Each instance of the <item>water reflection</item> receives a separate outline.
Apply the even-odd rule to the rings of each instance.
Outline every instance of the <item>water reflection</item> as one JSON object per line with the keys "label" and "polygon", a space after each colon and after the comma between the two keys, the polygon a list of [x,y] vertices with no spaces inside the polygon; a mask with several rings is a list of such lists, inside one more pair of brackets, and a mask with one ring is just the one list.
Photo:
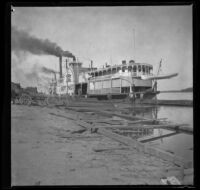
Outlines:
{"label": "water reflection", "polygon": [[128,110],[129,114],[133,115],[147,118],[152,119],[157,119],[158,113],[160,109],[160,106],[134,106],[130,108],[128,108]]}
{"label": "water reflection", "polygon": [[153,135],[153,131],[155,131],[153,129],[141,128],[137,127],[139,128],[127,129],[122,129],[124,128],[118,129],[112,129],[112,131],[118,133],[118,134],[128,136],[134,139],[137,139],[142,137],[147,136]]}
{"label": "water reflection", "polygon": [[[193,159],[193,135],[183,134],[185,133],[180,133],[164,129],[148,129],[139,127],[139,125],[137,129],[134,123],[132,126],[134,126],[134,129],[126,129],[128,130],[122,129],[124,130],[117,129],[115,132],[132,138],[157,147],[165,150],[190,160]],[[180,123],[189,124],[189,127],[193,127],[193,108],[189,107],[184,107],[164,106],[134,106],[128,109],[128,113],[131,115],[143,117],[150,119],[156,119],[167,118],[167,122],[176,123]]]}

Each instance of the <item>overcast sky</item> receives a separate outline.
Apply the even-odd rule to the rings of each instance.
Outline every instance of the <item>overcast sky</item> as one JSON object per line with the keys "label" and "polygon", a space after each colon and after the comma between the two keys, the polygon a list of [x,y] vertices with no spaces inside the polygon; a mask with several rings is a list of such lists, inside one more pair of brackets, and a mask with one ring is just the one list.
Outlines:
{"label": "overcast sky", "polygon": [[[162,69],[162,73],[179,73],[178,77],[159,81],[158,86],[159,90],[163,90],[180,89],[193,86],[193,76],[192,71],[193,67],[192,32],[192,6],[127,6],[122,7],[31,7],[15,7],[15,11],[12,14],[12,25],[25,30],[38,38],[47,39],[58,44],[64,50],[72,52],[79,60],[83,62],[83,66],[89,66],[89,59],[93,60],[95,67],[100,67],[107,62],[112,65],[116,64],[120,64],[122,60],[128,60],[133,59],[137,62],[148,63],[154,65],[154,73],[156,73],[159,61],[163,58]],[[37,85],[34,77],[27,79],[27,76],[35,76],[30,74],[33,70],[38,72],[37,68],[43,65],[50,68],[58,70],[58,58],[54,56],[40,55],[40,56],[25,52],[21,54],[12,54],[12,82],[19,82],[24,86]]]}

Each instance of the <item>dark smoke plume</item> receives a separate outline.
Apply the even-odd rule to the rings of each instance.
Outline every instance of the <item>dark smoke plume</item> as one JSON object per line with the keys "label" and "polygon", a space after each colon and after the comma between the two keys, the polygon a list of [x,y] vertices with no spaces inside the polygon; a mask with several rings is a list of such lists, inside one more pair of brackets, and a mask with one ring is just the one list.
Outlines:
{"label": "dark smoke plume", "polygon": [[42,66],[41,71],[47,74],[49,74],[54,73],[52,74],[58,73],[58,72],[52,69],[46,68],[47,67],[43,67]]}
{"label": "dark smoke plume", "polygon": [[47,39],[40,39],[27,33],[26,31],[15,28],[17,27],[12,26],[11,31],[11,46],[13,51],[27,51],[33,54],[40,55],[44,54],[49,55],[53,55],[58,57],[61,56],[69,57],[75,59],[75,56],[71,53],[67,51],[63,51],[61,47],[60,47],[55,43],[52,42]]}
{"label": "dark smoke plume", "polygon": [[68,51],[63,51],[62,54],[62,56],[74,58],[72,59],[75,60],[75,56],[71,53]]}

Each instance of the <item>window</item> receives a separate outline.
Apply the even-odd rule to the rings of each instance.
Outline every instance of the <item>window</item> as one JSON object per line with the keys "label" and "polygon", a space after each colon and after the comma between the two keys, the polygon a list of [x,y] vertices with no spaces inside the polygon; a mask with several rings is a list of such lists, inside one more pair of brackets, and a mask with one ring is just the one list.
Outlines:
{"label": "window", "polygon": [[133,71],[132,70],[132,66],[129,66],[128,69],[129,72]]}
{"label": "window", "polygon": [[121,67],[117,67],[117,71],[118,73],[121,69]]}
{"label": "window", "polygon": [[149,68],[149,72],[150,74],[152,69],[153,71],[153,67],[151,67]]}
{"label": "window", "polygon": [[118,69],[114,68],[112,70],[112,74],[115,74],[117,70]]}
{"label": "window", "polygon": [[138,66],[138,71],[141,72],[141,65]]}
{"label": "window", "polygon": [[145,72],[145,67],[146,66],[142,65],[142,69],[143,75]]}
{"label": "window", "polygon": [[137,70],[137,68],[135,64],[133,67],[133,72],[136,72]]}
{"label": "window", "polygon": [[150,67],[146,66],[146,73],[149,74],[149,68]]}
{"label": "window", "polygon": [[122,67],[122,72],[126,72],[124,71],[128,68],[126,67]]}
{"label": "window", "polygon": [[110,74],[111,74],[111,69],[108,69],[107,73]]}

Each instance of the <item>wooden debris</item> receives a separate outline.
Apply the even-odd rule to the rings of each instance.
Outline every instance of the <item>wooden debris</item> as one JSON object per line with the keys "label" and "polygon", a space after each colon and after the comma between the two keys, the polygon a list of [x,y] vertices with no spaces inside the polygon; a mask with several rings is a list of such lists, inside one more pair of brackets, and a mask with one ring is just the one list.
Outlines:
{"label": "wooden debris", "polygon": [[117,150],[126,150],[129,148],[127,147],[117,147],[113,148],[103,148],[101,149],[97,148],[99,149],[93,148],[93,151],[98,152],[108,151]]}
{"label": "wooden debris", "polygon": [[189,124],[163,124],[161,125],[143,125],[143,127],[159,128],[174,130],[178,131],[192,134],[193,132],[193,128],[187,127],[185,126]]}
{"label": "wooden debris", "polygon": [[[141,129],[145,129],[143,128],[152,129],[160,128],[174,130],[176,131],[175,133],[171,133],[164,136],[151,138],[152,139],[147,139],[140,142],[138,141],[122,135],[120,135],[111,131],[106,129],[107,127],[111,128],[126,129],[136,129],[136,124],[140,124],[144,122],[150,122],[159,121],[159,119],[155,120],[152,120],[148,118],[146,118],[135,116],[123,114],[115,112],[106,111],[100,108],[101,109],[96,109],[96,107],[87,107],[83,108],[79,107],[71,107],[65,108],[69,110],[70,110],[72,117],[69,118],[73,118],[78,124],[79,125],[91,131],[95,131],[98,133],[108,137],[126,145],[139,151],[158,157],[164,160],[167,160],[174,163],[175,165],[180,166],[186,169],[186,168],[190,168],[192,166],[192,162],[185,162],[184,159],[173,154],[159,149],[143,143],[142,142],[146,142],[151,140],[157,140],[154,138],[161,138],[177,134],[178,129],[178,132],[187,132],[191,134],[193,133],[193,129],[183,126],[185,125],[176,124],[142,125],[138,127]],[[81,119],[78,114],[77,116],[77,112],[82,112],[81,114],[83,114],[83,112],[90,112],[97,113],[95,114],[100,115],[113,118],[114,117],[112,116],[117,117],[122,119],[118,121],[123,124],[121,125],[110,126],[112,122],[110,121],[113,120],[109,118],[101,119],[90,119],[90,117],[87,121],[93,124],[90,124],[82,120],[79,119]],[[110,125],[104,126],[95,126],[94,124],[98,122],[101,123],[101,122],[105,124],[106,123]],[[127,124],[134,124],[134,126],[128,127]],[[73,113],[76,114],[74,117]],[[125,121],[124,123],[124,119],[126,119]]]}
{"label": "wooden debris", "polygon": [[79,129],[81,130],[73,131],[72,130],[71,134],[78,133],[82,133],[86,131],[86,129]]}
{"label": "wooden debris", "polygon": [[61,117],[72,120],[76,120],[77,118],[74,116],[67,116],[53,113],[49,113],[49,114],[59,117]]}
{"label": "wooden debris", "polygon": [[165,185],[181,185],[180,181],[174,176],[171,176],[163,179],[161,179],[161,183]]}
{"label": "wooden debris", "polygon": [[140,140],[140,142],[144,143],[157,140],[163,138],[173,136],[179,134],[178,132],[174,132],[172,133],[171,133],[159,136],[147,139],[143,140]]}

